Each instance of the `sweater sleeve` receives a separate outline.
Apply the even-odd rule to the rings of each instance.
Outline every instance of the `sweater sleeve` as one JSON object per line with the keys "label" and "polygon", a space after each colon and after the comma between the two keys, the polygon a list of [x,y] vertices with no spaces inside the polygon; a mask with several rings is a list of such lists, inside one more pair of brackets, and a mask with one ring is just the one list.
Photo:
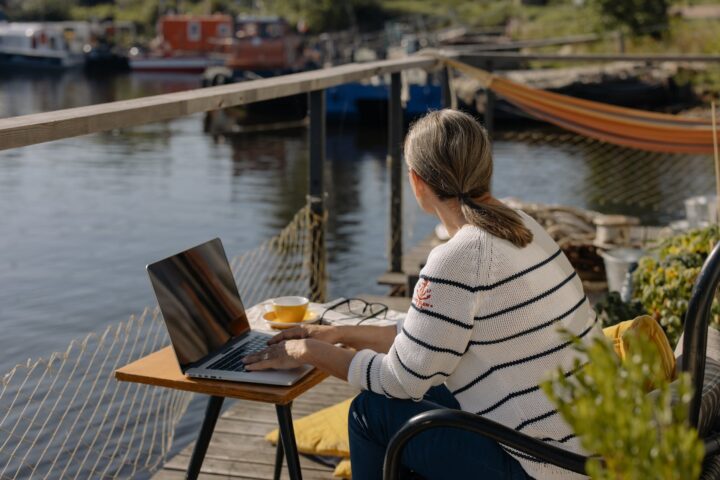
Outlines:
{"label": "sweater sleeve", "polygon": [[396,398],[421,399],[430,387],[442,384],[454,372],[466,350],[473,330],[476,294],[473,288],[477,276],[473,274],[478,268],[472,258],[449,258],[445,255],[432,256],[421,273],[420,280],[416,286],[411,307],[393,344],[387,354],[364,350],[357,352],[351,363],[348,374],[348,382],[357,387]]}

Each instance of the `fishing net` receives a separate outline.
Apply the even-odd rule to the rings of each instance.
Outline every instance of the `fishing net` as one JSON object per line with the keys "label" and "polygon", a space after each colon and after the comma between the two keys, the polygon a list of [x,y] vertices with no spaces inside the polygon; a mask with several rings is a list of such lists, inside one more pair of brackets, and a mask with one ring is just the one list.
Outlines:
{"label": "fishing net", "polygon": [[[503,181],[504,162],[510,162],[509,170],[522,166],[522,171],[531,176],[534,170],[541,178],[545,172],[553,171],[552,183],[545,193],[544,201],[582,206],[605,213],[620,213],[635,214],[652,223],[665,222],[678,218],[683,210],[685,199],[693,196],[711,194],[715,192],[715,181],[713,160],[711,155],[652,152],[619,146],[567,132],[532,131],[528,132],[498,131],[495,136],[496,181]],[[528,148],[516,148],[519,143]]]}
{"label": "fishing net", "polygon": [[[498,164],[503,161],[516,162],[511,168],[542,179],[542,171],[553,171],[552,184],[541,201],[581,206],[607,213],[622,213],[640,216],[642,220],[654,223],[664,223],[678,218],[683,209],[683,201],[689,197],[715,193],[715,175],[712,155],[714,136],[709,119],[644,111],[580,99],[525,86],[453,59],[439,57],[448,67],[479,82],[485,89],[490,89],[532,118],[544,121],[563,130],[522,132],[512,131],[495,131],[495,157]],[[503,142],[527,145],[526,149],[515,149],[502,155]],[[494,179],[502,181],[500,164]]]}
{"label": "fishing net", "polygon": [[[0,379],[0,479],[39,478],[87,479],[92,478],[145,478],[161,466],[172,448],[175,428],[188,406],[192,394],[175,390],[115,381],[114,370],[170,344],[158,309],[147,308],[139,315],[73,342],[62,352],[15,367]],[[313,263],[322,260],[324,219],[305,206],[281,232],[258,247],[232,260],[231,265],[246,305],[252,305],[266,298],[281,295],[304,295],[316,300],[323,300],[325,293],[325,269],[323,264]]]}

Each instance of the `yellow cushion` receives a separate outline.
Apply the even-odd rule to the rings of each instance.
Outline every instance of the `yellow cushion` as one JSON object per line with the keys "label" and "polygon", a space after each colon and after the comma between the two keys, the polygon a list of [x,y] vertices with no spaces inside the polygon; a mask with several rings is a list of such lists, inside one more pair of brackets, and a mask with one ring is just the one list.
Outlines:
{"label": "yellow cushion", "polygon": [[[293,422],[298,452],[313,455],[349,457],[349,444],[347,419],[352,398],[309,415]],[[278,442],[278,430],[276,429],[266,435],[266,440],[274,444]]]}
{"label": "yellow cushion", "polygon": [[629,353],[628,348],[628,343],[625,334],[630,331],[636,332],[650,339],[657,348],[659,353],[663,369],[668,380],[673,380],[675,376],[676,362],[673,351],[665,334],[658,322],[650,316],[644,315],[631,320],[625,321],[613,326],[603,329],[605,336],[613,341],[615,351],[621,359],[625,359]]}
{"label": "yellow cushion", "polygon": [[349,459],[342,459],[336,467],[333,475],[336,477],[346,479],[352,479],[351,468],[351,464]]}

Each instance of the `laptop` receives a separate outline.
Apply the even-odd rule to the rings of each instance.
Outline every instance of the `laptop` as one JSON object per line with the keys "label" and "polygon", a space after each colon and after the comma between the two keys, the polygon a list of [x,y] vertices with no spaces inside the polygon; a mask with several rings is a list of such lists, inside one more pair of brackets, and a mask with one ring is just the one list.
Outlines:
{"label": "laptop", "polygon": [[216,238],[167,258],[151,264],[146,267],[181,370],[187,377],[290,386],[314,368],[306,365],[289,370],[246,371],[241,359],[248,354],[264,350],[271,335],[252,331],[226,255],[220,239]]}

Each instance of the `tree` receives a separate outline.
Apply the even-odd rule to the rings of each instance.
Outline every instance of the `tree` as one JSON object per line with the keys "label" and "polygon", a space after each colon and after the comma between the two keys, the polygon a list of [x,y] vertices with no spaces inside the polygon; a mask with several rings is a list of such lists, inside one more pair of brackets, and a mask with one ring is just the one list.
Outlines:
{"label": "tree", "polygon": [[21,2],[19,13],[24,20],[32,20],[55,21],[65,20],[69,18],[71,2],[63,0],[25,0]]}
{"label": "tree", "polygon": [[604,18],[613,28],[624,27],[628,29],[630,33],[637,36],[649,34],[654,38],[659,39],[667,29],[669,24],[668,7],[669,0],[594,0]]}
{"label": "tree", "polygon": [[380,28],[386,16],[378,0],[271,0],[266,3],[270,10],[288,16],[290,20],[296,20],[303,19],[309,26],[312,31],[317,32],[340,30],[352,27]]}

